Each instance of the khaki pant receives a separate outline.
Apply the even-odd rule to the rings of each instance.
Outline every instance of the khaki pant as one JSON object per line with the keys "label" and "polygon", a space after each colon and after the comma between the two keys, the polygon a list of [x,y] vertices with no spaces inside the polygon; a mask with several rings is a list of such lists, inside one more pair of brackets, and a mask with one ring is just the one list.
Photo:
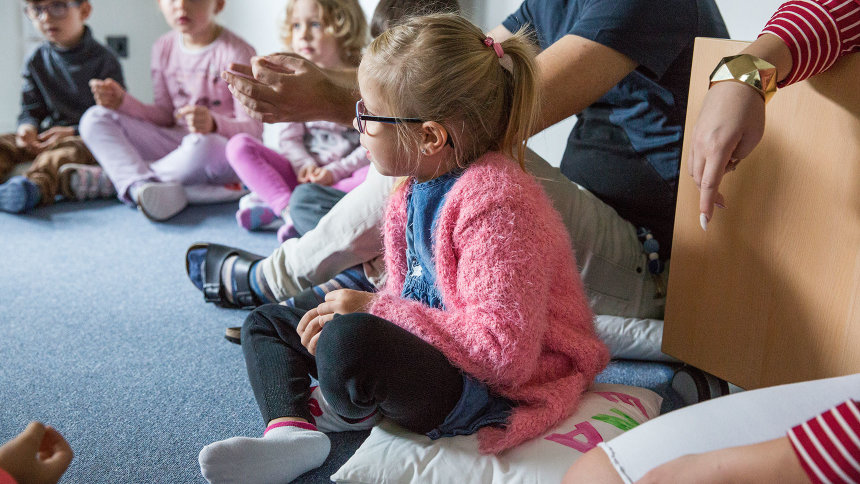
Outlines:
{"label": "khaki pant", "polygon": [[15,134],[0,135],[0,179],[4,179],[17,163],[33,162],[24,175],[39,187],[41,195],[40,205],[47,205],[53,203],[54,199],[59,192],[59,183],[58,174],[60,167],[68,163],[89,164],[96,164],[95,160],[79,136],[74,136],[65,138],[46,149],[34,158],[15,145]]}

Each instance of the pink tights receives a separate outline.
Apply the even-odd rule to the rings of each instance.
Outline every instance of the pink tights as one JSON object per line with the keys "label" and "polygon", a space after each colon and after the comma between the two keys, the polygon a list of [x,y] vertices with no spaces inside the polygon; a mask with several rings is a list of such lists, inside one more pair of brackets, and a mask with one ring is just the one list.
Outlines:
{"label": "pink tights", "polygon": [[[257,194],[279,216],[288,205],[293,190],[299,184],[296,175],[290,163],[281,155],[275,151],[263,145],[261,141],[247,134],[239,134],[230,139],[226,147],[226,153],[228,161],[244,184]],[[332,185],[332,187],[345,192],[349,192],[363,181],[366,177],[369,166],[356,170],[350,177],[343,179]]]}

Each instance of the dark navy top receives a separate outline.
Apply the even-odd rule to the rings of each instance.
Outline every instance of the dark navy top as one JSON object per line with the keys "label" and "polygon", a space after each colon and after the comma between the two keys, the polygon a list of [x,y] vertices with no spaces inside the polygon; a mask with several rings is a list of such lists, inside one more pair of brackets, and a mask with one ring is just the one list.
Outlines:
{"label": "dark navy top", "polygon": [[[661,214],[664,222],[673,218],[689,84],[694,38],[698,36],[728,38],[728,33],[716,4],[710,0],[527,0],[502,23],[511,33],[526,25],[531,27],[541,48],[546,48],[568,34],[586,38],[616,50],[637,62],[639,66],[593,104],[578,114],[579,120],[571,136],[571,143],[562,160],[562,171],[574,180],[590,189],[635,225],[662,225],[658,222],[641,223],[639,211],[654,210],[654,200],[668,195],[670,200],[662,209],[673,213]],[[655,179],[643,175],[640,181],[620,180],[616,183],[606,177],[639,177],[627,169],[613,166],[600,152],[609,156],[618,151],[618,143],[629,143],[631,152],[645,159],[655,173]],[[599,187],[592,187],[587,180],[577,180],[569,173],[594,172],[594,178],[604,177]],[[655,190],[672,193],[661,194],[635,188],[644,184],[658,185]],[[636,190],[638,194],[612,193],[616,190]],[[565,170],[566,164],[580,164],[577,170]],[[620,132],[614,135],[606,132],[606,126]],[[671,234],[661,234],[667,237],[671,242]]]}
{"label": "dark navy top", "polygon": [[[463,172],[453,171],[426,182],[412,184],[407,201],[407,225],[406,229],[408,273],[401,293],[402,297],[417,300],[432,308],[444,309],[444,303],[436,285],[435,263],[433,257],[433,243],[437,219],[447,194]],[[492,393],[486,385],[463,373],[463,392],[455,407],[440,426],[426,433],[432,439],[449,436],[471,434],[488,425],[504,425],[514,404],[510,401]]]}
{"label": "dark navy top", "polygon": [[85,26],[85,31],[78,45],[68,50],[44,41],[26,60],[22,71],[23,81],[21,101],[21,112],[18,118],[18,125],[29,124],[43,130],[56,126],[72,126],[76,131],[81,117],[86,110],[96,103],[89,86],[89,80],[111,78],[124,86],[124,80],[120,64],[113,52],[94,40],[90,28]]}

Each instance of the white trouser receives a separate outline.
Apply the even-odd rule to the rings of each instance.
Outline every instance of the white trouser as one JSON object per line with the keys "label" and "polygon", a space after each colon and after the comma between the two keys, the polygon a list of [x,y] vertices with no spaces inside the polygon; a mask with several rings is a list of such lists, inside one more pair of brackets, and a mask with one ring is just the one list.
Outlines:
{"label": "white trouser", "polygon": [[[634,318],[662,318],[666,298],[656,297],[656,283],[646,268],[647,259],[633,226],[611,208],[584,189],[567,179],[560,171],[530,151],[526,167],[542,184],[568,229],[591,307],[596,314]],[[366,181],[350,192],[320,221],[316,228],[297,239],[289,239],[261,263],[267,283],[279,300],[287,299],[302,289],[325,282],[343,269],[375,259],[382,251],[381,223],[387,198],[397,179],[382,176],[372,167]]]}

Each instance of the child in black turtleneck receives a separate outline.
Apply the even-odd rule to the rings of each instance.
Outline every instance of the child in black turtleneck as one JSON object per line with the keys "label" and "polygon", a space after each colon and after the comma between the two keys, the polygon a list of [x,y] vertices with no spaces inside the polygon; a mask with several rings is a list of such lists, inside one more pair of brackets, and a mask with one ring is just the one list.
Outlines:
{"label": "child in black turtleneck", "polygon": [[17,214],[40,204],[51,204],[58,193],[69,199],[84,199],[113,196],[113,186],[101,173],[89,151],[78,136],[78,123],[84,112],[95,103],[89,84],[91,80],[111,78],[122,84],[123,76],[119,62],[113,53],[95,40],[85,22],[93,10],[89,0],[27,0],[24,11],[45,40],[27,59],[23,68],[23,84],[17,132],[0,136],[0,179],[4,178],[17,163],[34,161],[25,175],[13,177],[0,186],[0,210]]}

